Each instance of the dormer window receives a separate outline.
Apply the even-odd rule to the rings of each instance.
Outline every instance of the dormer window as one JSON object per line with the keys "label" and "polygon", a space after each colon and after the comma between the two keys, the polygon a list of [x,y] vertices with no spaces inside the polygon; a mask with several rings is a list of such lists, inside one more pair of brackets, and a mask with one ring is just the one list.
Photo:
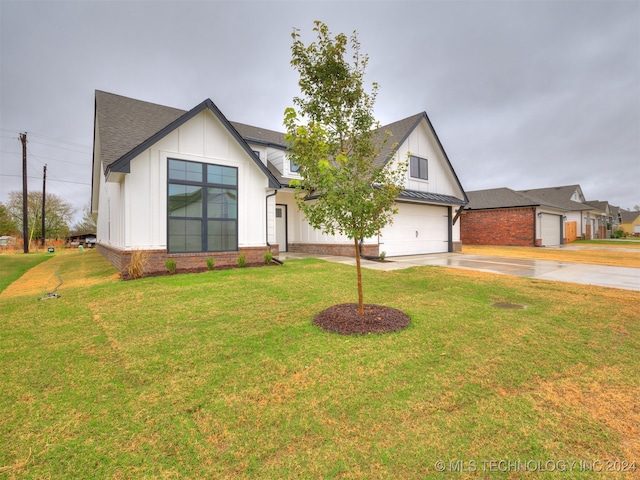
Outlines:
{"label": "dormer window", "polygon": [[295,164],[295,162],[294,161],[290,159],[289,162],[289,168],[290,172],[295,173],[297,173],[299,170],[299,166]]}
{"label": "dormer window", "polygon": [[410,177],[424,180],[428,180],[428,161],[427,159],[415,156],[410,156]]}

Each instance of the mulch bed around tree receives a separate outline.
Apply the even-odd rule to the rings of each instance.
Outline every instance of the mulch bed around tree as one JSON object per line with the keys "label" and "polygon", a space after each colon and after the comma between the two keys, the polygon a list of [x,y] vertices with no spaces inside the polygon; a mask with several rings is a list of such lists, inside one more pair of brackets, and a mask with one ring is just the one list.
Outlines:
{"label": "mulch bed around tree", "polygon": [[364,317],[358,315],[358,304],[339,304],[331,307],[321,312],[313,319],[312,323],[328,331],[344,335],[360,335],[373,333],[377,334],[393,332],[406,328],[410,322],[409,316],[402,311],[389,307],[371,304],[364,304]]}

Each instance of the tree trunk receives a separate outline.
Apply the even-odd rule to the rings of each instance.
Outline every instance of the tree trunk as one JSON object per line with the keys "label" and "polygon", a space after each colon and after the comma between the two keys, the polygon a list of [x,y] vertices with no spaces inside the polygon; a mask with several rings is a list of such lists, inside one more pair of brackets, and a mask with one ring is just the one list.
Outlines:
{"label": "tree trunk", "polygon": [[364,314],[364,303],[363,294],[362,279],[361,270],[360,253],[358,243],[358,239],[354,239],[355,252],[357,272],[358,296],[358,315],[363,318]]}

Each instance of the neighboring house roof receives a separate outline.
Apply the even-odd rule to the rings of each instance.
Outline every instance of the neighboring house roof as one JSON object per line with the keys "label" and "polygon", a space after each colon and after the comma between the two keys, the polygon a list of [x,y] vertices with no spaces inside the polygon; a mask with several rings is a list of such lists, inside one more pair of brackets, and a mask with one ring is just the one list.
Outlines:
{"label": "neighboring house roof", "polygon": [[640,211],[632,211],[620,210],[620,214],[622,223],[633,223],[640,215]]}
{"label": "neighboring house roof", "polygon": [[466,192],[470,202],[465,208],[468,210],[476,210],[538,206],[545,206],[557,209],[566,210],[563,208],[545,201],[505,187],[499,188]]}
{"label": "neighboring house roof", "polygon": [[100,136],[101,159],[105,173],[111,171],[129,173],[131,160],[196,115],[207,109],[216,116],[269,179],[270,186],[276,188],[280,185],[275,177],[260,160],[242,137],[209,98],[189,111],[185,111],[115,95],[106,92],[96,91],[96,119]]}
{"label": "neighboring house roof", "polygon": [[509,188],[498,188],[466,192],[470,203],[465,208],[471,210],[505,208],[531,206],[536,206],[540,204],[540,200],[534,200]]}
{"label": "neighboring house roof", "polygon": [[539,199],[549,205],[556,206],[568,211],[580,211],[593,210],[594,208],[589,205],[571,200],[572,197],[578,192],[582,198],[582,192],[579,185],[566,185],[568,186],[550,187],[526,190],[520,190],[519,192],[528,196]]}
{"label": "neighboring house roof", "polygon": [[594,208],[594,209],[599,210],[606,213],[609,212],[609,205],[607,201],[590,200],[586,202],[586,203]]}

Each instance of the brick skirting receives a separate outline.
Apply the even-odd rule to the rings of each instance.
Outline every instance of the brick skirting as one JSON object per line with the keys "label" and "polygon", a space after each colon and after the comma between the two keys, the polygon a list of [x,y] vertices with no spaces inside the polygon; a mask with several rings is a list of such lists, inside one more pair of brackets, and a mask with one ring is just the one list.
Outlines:
{"label": "brick skirting", "polygon": [[[169,258],[176,262],[176,272],[184,271],[207,270],[207,259],[212,257],[215,261],[215,269],[237,267],[238,256],[245,253],[247,265],[264,264],[264,256],[269,248],[275,258],[279,254],[278,245],[271,245],[271,247],[242,247],[236,252],[176,253],[167,253],[166,249],[150,250],[143,250],[149,255],[144,268],[145,275],[167,272],[165,261]],[[129,278],[128,269],[131,259],[131,255],[137,250],[124,250],[98,243],[96,247],[99,253],[103,255],[120,273],[123,278]]]}
{"label": "brick skirting", "polygon": [[[345,244],[333,244],[311,243],[288,243],[288,252],[295,253],[303,253],[321,255],[330,255],[350,257],[355,257],[355,249],[353,243]],[[363,244],[362,249],[362,254],[368,256],[379,256],[379,244]]]}

